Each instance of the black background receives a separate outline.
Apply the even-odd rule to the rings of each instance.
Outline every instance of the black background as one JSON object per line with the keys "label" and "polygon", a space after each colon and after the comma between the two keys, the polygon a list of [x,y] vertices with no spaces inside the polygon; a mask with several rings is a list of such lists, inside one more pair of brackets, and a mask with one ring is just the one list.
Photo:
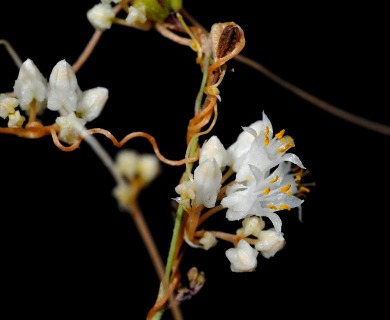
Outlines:
{"label": "black background", "polygon": [[[206,273],[207,283],[196,297],[182,305],[184,319],[253,319],[269,315],[314,318],[320,316],[350,316],[369,312],[372,316],[383,307],[378,290],[387,283],[387,217],[389,213],[388,158],[389,137],[357,126],[335,117],[302,100],[253,70],[233,60],[227,64],[235,72],[229,72],[220,86],[222,101],[219,105],[219,117],[214,132],[227,148],[245,126],[261,118],[264,109],[276,132],[283,129],[294,138],[296,145],[291,151],[298,155],[310,172],[306,180],[318,183],[303,205],[303,223],[299,222],[296,210],[281,213],[287,246],[271,259],[260,258],[256,272],[244,274],[231,273],[224,251],[231,246],[223,242],[209,251],[189,249],[183,261],[183,273],[194,265]],[[4,303],[15,316],[20,314],[55,319],[64,315],[90,317],[98,315],[108,319],[143,319],[156,298],[158,282],[146,251],[131,218],[119,210],[111,194],[115,182],[85,142],[77,151],[65,153],[56,148],[49,137],[33,141],[1,134],[1,199],[1,289]],[[258,61],[279,75],[313,94],[347,111],[389,125],[388,98],[388,57],[385,9],[377,4],[345,6],[335,2],[318,2],[309,6],[298,3],[261,3],[214,1],[183,1],[188,11],[208,29],[215,22],[235,21],[243,28],[247,40],[243,54]],[[102,38],[93,54],[77,75],[81,90],[103,85],[109,89],[110,97],[100,117],[88,126],[108,129],[119,139],[133,131],[146,131],[155,137],[164,156],[171,159],[180,159],[184,156],[186,127],[191,116],[202,75],[192,50],[169,41],[153,30],[146,32],[114,25]],[[47,78],[58,60],[75,61],[94,32],[86,18],[86,13],[97,1],[73,1],[59,2],[18,1],[1,4],[0,37],[9,40],[23,60],[30,57]],[[171,199],[183,169],[163,165],[162,173],[142,195],[140,201],[145,215],[163,257],[167,256],[172,227]],[[0,47],[0,92],[11,91],[18,72],[4,48]],[[144,139],[128,141],[126,147],[151,154],[151,145]],[[235,231],[222,214],[211,222],[216,229]],[[114,158],[118,149],[100,135],[99,140]]]}

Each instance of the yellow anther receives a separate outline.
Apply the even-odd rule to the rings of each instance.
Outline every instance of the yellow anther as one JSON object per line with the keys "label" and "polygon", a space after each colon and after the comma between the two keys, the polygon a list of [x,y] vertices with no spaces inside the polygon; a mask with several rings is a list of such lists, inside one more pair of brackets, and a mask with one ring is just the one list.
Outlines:
{"label": "yellow anther", "polygon": [[288,143],[283,147],[279,148],[278,151],[280,153],[282,153],[286,151],[290,148],[296,146],[292,143]]}
{"label": "yellow anther", "polygon": [[275,178],[271,179],[270,182],[271,183],[275,183],[279,178],[278,174],[277,176],[276,174]]}
{"label": "yellow anther", "polygon": [[266,195],[268,195],[270,193],[271,189],[269,186],[268,188],[264,189],[263,193]]}
{"label": "yellow anther", "polygon": [[268,134],[269,136],[269,126],[266,126],[264,134],[264,144],[266,147],[269,143],[270,142],[269,139]]}
{"label": "yellow anther", "polygon": [[276,138],[281,139],[283,136],[285,132],[285,129],[282,129],[280,132],[275,135]]}
{"label": "yellow anther", "polygon": [[277,210],[277,207],[274,205],[269,204],[267,207],[270,209],[275,210]]}
{"label": "yellow anther", "polygon": [[310,191],[310,189],[306,187],[302,186],[300,187],[299,188],[299,192],[305,192],[309,193]]}
{"label": "yellow anther", "polygon": [[280,191],[283,193],[287,193],[291,187],[291,184],[289,184],[285,186],[280,188]]}
{"label": "yellow anther", "polygon": [[290,208],[287,204],[284,204],[280,205],[279,209],[282,210],[291,210],[291,206]]}

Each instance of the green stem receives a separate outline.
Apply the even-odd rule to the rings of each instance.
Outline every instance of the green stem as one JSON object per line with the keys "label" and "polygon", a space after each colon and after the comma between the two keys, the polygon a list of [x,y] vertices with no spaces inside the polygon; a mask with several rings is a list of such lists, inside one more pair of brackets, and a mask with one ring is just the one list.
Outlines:
{"label": "green stem", "polygon": [[[168,255],[165,272],[165,276],[169,284],[169,280],[172,270],[174,257],[175,255],[177,244],[178,239],[181,228],[184,209],[182,205],[179,205],[177,210],[173,232]],[[195,114],[199,113],[201,109],[202,99],[204,92],[205,87],[207,83],[208,73],[208,69],[210,61],[210,56],[206,53],[204,60],[203,75],[199,92],[198,92],[195,104]],[[191,142],[189,157],[193,157],[196,153],[198,138],[194,138]],[[153,320],[160,320],[165,310],[161,309],[153,316]],[[160,285],[160,291],[159,296],[163,296],[164,292],[163,293],[164,287]],[[184,178],[185,182],[190,179],[187,173]],[[192,162],[189,167],[192,168]]]}

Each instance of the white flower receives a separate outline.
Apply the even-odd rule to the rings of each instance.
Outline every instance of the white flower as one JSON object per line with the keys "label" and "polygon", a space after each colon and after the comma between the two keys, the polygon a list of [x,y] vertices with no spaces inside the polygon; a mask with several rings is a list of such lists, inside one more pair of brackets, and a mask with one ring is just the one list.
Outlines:
{"label": "white flower", "polygon": [[272,257],[279,251],[284,247],[286,242],[283,236],[283,233],[278,232],[273,228],[270,229],[261,231],[261,232],[255,245],[255,247],[265,258],[269,258]]}
{"label": "white flower", "polygon": [[107,3],[100,3],[95,5],[90,9],[89,9],[87,13],[87,17],[89,21],[95,29],[102,31],[106,30],[111,28],[113,19],[115,18],[115,13],[111,5]]}
{"label": "white flower", "polygon": [[197,206],[203,205],[208,208],[214,207],[216,202],[217,196],[221,186],[222,173],[220,167],[215,159],[209,159],[198,165],[194,172],[194,180],[196,193],[195,204]]}
{"label": "white flower", "polygon": [[15,94],[19,101],[20,108],[25,111],[29,111],[31,103],[35,101],[36,112],[39,113],[43,110],[46,100],[47,93],[46,92],[47,81],[40,72],[36,66],[31,59],[27,59],[27,60],[23,62],[22,66],[20,67],[18,77],[14,85],[14,90]]}
{"label": "white flower", "polygon": [[103,87],[94,87],[96,88],[89,89],[83,92],[80,100],[76,108],[76,113],[79,117],[84,119],[89,122],[97,118],[100,114],[108,98],[108,89]]}
{"label": "white flower", "polygon": [[17,128],[22,127],[23,124],[25,120],[26,120],[24,116],[21,116],[20,112],[18,110],[13,113],[14,114],[9,114],[8,117],[9,121],[8,122],[8,127],[13,128]]}
{"label": "white flower", "polygon": [[230,268],[234,272],[249,272],[254,271],[257,266],[257,257],[259,252],[250,246],[247,241],[241,239],[238,243],[236,248],[231,248],[226,251],[226,255],[231,264]]}
{"label": "white flower", "polygon": [[66,113],[70,113],[76,110],[78,99],[81,94],[80,89],[78,85],[76,76],[71,66],[64,60],[60,60],[54,67],[49,78],[48,95],[48,103],[47,108],[53,111],[58,111],[64,109]]}
{"label": "white flower", "polygon": [[251,216],[268,217],[277,231],[281,232],[282,221],[275,211],[296,208],[304,202],[293,194],[297,191],[296,182],[292,174],[286,174],[291,167],[291,163],[283,162],[270,174],[266,176],[258,169],[254,166],[250,166],[254,178],[244,184],[236,183],[226,189],[226,197],[222,198],[221,205],[227,209],[226,216],[228,220],[239,220]]}
{"label": "white flower", "polygon": [[217,163],[220,168],[223,168],[228,164],[229,160],[229,155],[217,136],[212,136],[211,138],[204,142],[204,143],[200,151],[199,165],[200,164],[201,164],[207,160],[212,158],[216,160]]}
{"label": "white flower", "polygon": [[[236,181],[242,182],[253,178],[250,167],[250,165],[255,166],[263,172],[266,173],[283,161],[288,161],[293,163],[302,168],[305,168],[299,158],[294,154],[285,152],[295,145],[292,138],[288,136],[283,136],[284,132],[283,130],[273,137],[273,129],[271,123],[263,111],[263,122],[257,122],[252,126],[255,128],[247,127],[243,128],[246,133],[252,135],[253,139],[243,135],[239,136],[239,140],[227,149],[233,160],[233,169],[237,172],[236,177]],[[249,149],[248,147],[249,141],[250,142]]]}
{"label": "white flower", "polygon": [[73,112],[71,112],[65,116],[57,117],[55,122],[60,128],[59,135],[59,139],[69,144],[73,144],[75,142],[82,132],[84,128],[86,121],[77,117]]}
{"label": "white flower", "polygon": [[15,112],[15,108],[19,105],[19,103],[18,99],[15,98],[7,95],[5,94],[0,94],[0,117],[3,117],[1,118],[5,119],[7,118],[9,114],[13,114]]}
{"label": "white flower", "polygon": [[217,244],[217,240],[213,234],[211,232],[207,231],[203,233],[203,235],[199,242],[202,246],[203,249],[208,250],[213,247]]}

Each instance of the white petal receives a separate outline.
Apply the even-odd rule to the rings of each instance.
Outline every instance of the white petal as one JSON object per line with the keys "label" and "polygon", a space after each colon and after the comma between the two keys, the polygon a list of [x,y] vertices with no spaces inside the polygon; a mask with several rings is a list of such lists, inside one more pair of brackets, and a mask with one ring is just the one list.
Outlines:
{"label": "white petal", "polygon": [[78,104],[76,111],[78,116],[84,119],[89,122],[97,118],[100,114],[108,98],[108,89],[103,87],[97,87],[84,91]]}
{"label": "white petal", "polygon": [[215,159],[209,159],[201,164],[195,169],[194,174],[194,180],[196,187],[196,206],[203,205],[208,208],[214,207],[217,197],[219,191],[221,186],[222,172]]}
{"label": "white petal", "polygon": [[234,272],[249,272],[254,271],[257,266],[257,261],[258,251],[251,247],[245,240],[241,239],[238,243],[236,248],[231,248],[226,251],[226,255],[231,264],[231,270]]}

